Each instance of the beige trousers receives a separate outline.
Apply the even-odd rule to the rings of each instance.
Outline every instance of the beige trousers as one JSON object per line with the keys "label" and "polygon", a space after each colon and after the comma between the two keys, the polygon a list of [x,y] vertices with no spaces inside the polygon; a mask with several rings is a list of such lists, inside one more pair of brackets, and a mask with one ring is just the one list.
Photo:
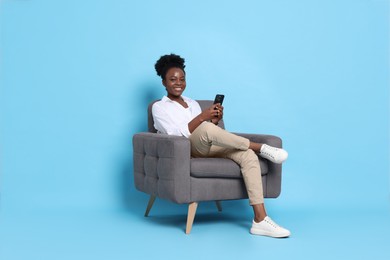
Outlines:
{"label": "beige trousers", "polygon": [[240,166],[247,191],[250,205],[254,205],[264,203],[262,181],[259,159],[253,150],[249,149],[249,140],[231,133],[209,122],[204,122],[196,128],[189,138],[191,143],[191,152],[193,157],[209,157],[228,158],[234,161]]}

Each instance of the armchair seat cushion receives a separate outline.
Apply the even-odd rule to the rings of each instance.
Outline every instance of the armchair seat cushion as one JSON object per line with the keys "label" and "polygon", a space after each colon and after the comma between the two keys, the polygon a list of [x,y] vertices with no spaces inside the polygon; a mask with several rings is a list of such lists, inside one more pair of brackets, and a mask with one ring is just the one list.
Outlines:
{"label": "armchair seat cushion", "polygon": [[[202,178],[226,178],[241,179],[242,176],[239,165],[233,161],[229,159],[221,158],[192,158],[190,161],[190,173],[191,177]],[[268,172],[268,165],[265,159],[260,158],[260,163],[261,171],[262,175],[266,175]]]}

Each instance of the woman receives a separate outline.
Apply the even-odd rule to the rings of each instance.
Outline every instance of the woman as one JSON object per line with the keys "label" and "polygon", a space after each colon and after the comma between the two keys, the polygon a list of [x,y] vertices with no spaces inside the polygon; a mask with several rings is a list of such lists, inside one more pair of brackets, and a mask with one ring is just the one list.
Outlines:
{"label": "woman", "polygon": [[248,195],[250,204],[253,208],[254,213],[254,217],[250,231],[252,234],[269,236],[274,237],[288,237],[291,233],[286,229],[280,227],[267,216],[264,203],[260,165],[257,154],[275,163],[281,163],[286,160],[288,155],[285,150],[264,144],[251,142],[247,139],[233,134],[215,125],[223,118],[223,106],[220,104],[214,104],[207,109],[202,111],[199,105],[196,101],[181,95],[186,87],[186,79],[184,59],[179,56],[174,54],[162,56],[156,63],[155,67],[158,76],[162,76],[162,84],[166,87],[167,95],[153,105],[152,110],[155,126],[159,133],[163,133],[171,135],[184,136],[190,139],[191,147],[191,155],[194,157],[218,157],[231,159],[240,165]]}

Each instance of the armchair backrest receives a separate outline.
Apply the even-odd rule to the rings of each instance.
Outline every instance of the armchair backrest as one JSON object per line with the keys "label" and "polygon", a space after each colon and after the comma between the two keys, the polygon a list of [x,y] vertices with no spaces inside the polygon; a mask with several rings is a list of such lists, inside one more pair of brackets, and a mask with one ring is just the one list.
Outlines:
{"label": "armchair backrest", "polygon": [[[154,100],[156,101],[151,102],[148,107],[148,131],[154,133],[158,132],[157,131],[154,127],[154,122],[152,114],[152,105],[159,100]],[[206,109],[212,105],[214,101],[210,100],[196,100],[199,104],[200,105],[202,110]],[[219,121],[218,126],[224,129],[225,127],[223,119]]]}

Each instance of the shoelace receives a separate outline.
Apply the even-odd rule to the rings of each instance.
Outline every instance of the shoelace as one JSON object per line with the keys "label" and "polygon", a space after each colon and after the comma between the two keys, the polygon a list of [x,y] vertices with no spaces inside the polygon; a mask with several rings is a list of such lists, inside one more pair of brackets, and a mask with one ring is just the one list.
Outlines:
{"label": "shoelace", "polygon": [[265,148],[264,151],[260,151],[261,153],[262,154],[270,157],[274,159],[275,159],[275,153],[278,153],[279,148],[274,147],[266,145],[264,148]]}
{"label": "shoelace", "polygon": [[275,228],[278,228],[280,226],[278,225],[274,222],[273,223],[272,219],[268,218],[269,219],[265,219],[265,221]]}
{"label": "shoelace", "polygon": [[268,156],[272,158],[274,158],[276,157],[272,154],[266,151],[262,151],[261,154],[264,154],[262,155]]}

